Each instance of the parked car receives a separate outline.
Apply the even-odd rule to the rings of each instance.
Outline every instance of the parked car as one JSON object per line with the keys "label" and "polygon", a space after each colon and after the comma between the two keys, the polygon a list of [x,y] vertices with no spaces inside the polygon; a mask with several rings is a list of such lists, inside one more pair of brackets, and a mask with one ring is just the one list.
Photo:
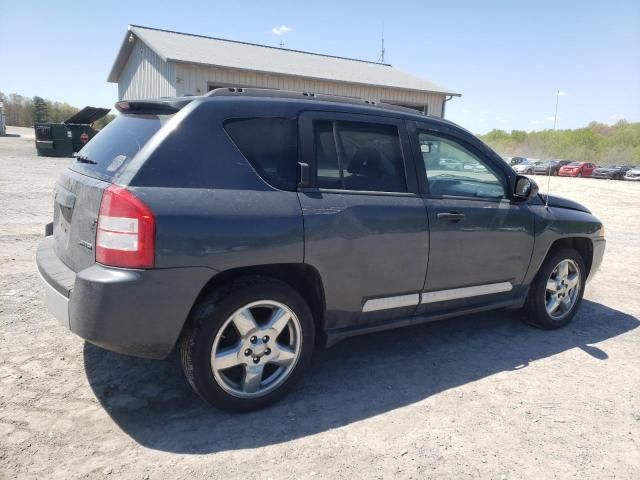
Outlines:
{"label": "parked car", "polygon": [[530,161],[525,157],[512,157],[509,159],[509,163],[512,167],[513,166]]}
{"label": "parked car", "polygon": [[587,162],[578,162],[572,162],[568,164],[561,167],[558,172],[559,176],[582,177],[590,177],[593,171],[597,167],[595,164]]}
{"label": "parked car", "polygon": [[568,160],[551,160],[549,161],[541,162],[535,165],[533,171],[534,174],[538,174],[547,175],[557,176],[560,168],[567,164],[572,163]]}
{"label": "parked car", "polygon": [[443,158],[439,160],[439,165],[447,169],[456,170],[462,170],[463,168],[463,163],[458,160],[450,158]]}
{"label": "parked car", "polygon": [[625,180],[636,181],[640,181],[640,167],[638,166],[637,166],[627,171],[624,177]]}
{"label": "parked car", "polygon": [[523,174],[533,174],[534,172],[534,167],[540,163],[542,162],[536,161],[528,160],[523,162],[522,162],[514,166],[513,169],[516,173]]}
{"label": "parked car", "polygon": [[592,178],[601,178],[622,180],[628,170],[632,169],[633,167],[625,165],[616,165],[614,164],[603,167],[595,168],[592,172]]}
{"label": "parked car", "polygon": [[[521,308],[527,323],[551,330],[568,324],[578,311],[586,282],[600,266],[605,246],[603,225],[586,207],[570,200],[539,194],[534,180],[518,175],[474,135],[447,120],[426,116],[398,107],[374,106],[337,97],[253,89],[217,89],[206,96],[118,102],[119,116],[89,142],[55,183],[54,215],[37,250],[37,267],[44,281],[47,307],[67,328],[95,345],[117,352],[149,358],[164,358],[177,347],[188,382],[208,403],[237,412],[261,407],[281,397],[308,370],[314,346],[330,346],[350,336],[497,308]],[[484,172],[440,170],[437,161],[442,151],[455,151],[461,160],[482,164]]]}

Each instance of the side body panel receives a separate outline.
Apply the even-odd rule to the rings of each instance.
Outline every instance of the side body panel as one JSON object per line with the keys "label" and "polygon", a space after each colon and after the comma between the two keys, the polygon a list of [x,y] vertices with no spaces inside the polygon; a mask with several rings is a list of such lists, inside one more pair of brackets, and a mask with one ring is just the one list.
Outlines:
{"label": "side body panel", "polygon": [[313,185],[300,190],[299,195],[304,217],[305,239],[305,262],[317,269],[323,280],[327,311],[325,328],[330,329],[370,324],[381,320],[413,315],[417,306],[426,268],[428,245],[428,226],[425,208],[415,186],[415,169],[403,121],[397,119],[323,112],[311,112],[300,117],[302,146],[300,161],[310,165],[311,177],[315,179],[313,121],[329,120],[393,125],[398,128],[408,191],[404,193],[374,192],[317,188]]}

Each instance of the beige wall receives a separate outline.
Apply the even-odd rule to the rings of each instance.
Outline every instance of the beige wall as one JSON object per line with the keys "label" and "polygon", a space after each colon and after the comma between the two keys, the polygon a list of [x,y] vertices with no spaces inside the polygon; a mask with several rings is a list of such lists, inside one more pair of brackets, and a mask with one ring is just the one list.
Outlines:
{"label": "beige wall", "polygon": [[377,102],[381,101],[413,107],[421,109],[426,104],[428,115],[441,116],[444,95],[417,91],[308,79],[294,76],[277,75],[188,64],[165,62],[143,43],[137,40],[132,52],[122,72],[118,83],[119,91],[119,100],[153,98],[164,96],[200,95],[206,93],[209,85],[224,86],[271,88],[283,90],[320,93],[358,98]]}
{"label": "beige wall", "polygon": [[130,56],[118,80],[119,100],[151,98],[163,96],[175,96],[175,65],[169,62],[165,62],[143,43],[137,40]]}
{"label": "beige wall", "polygon": [[177,96],[188,94],[199,95],[208,92],[208,85],[271,88],[283,90],[302,91],[354,97],[368,100],[419,106],[428,105],[428,114],[440,117],[444,95],[439,94],[362,85],[308,79],[292,76],[276,75],[245,71],[177,63],[175,67]]}

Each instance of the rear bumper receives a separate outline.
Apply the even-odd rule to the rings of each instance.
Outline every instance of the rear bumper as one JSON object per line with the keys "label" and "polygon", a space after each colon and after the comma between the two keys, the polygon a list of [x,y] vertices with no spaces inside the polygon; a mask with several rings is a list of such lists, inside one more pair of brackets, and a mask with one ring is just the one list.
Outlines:
{"label": "rear bumper", "polygon": [[198,294],[214,273],[211,269],[201,267],[141,270],[117,269],[96,264],[77,273],[70,269],[55,256],[53,237],[46,237],[39,245],[36,257],[37,267],[45,286],[45,299],[48,310],[64,325],[76,334],[90,342],[111,351],[147,358],[165,358],[173,348]]}
{"label": "rear bumper", "polygon": [[640,176],[632,176],[634,177],[629,176],[625,176],[624,179],[628,181],[640,181]]}

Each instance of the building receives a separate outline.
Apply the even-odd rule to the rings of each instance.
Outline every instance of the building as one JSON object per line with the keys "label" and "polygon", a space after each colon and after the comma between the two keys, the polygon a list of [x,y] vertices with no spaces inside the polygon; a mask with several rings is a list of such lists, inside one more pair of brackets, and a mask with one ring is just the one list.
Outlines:
{"label": "building", "polygon": [[254,87],[318,93],[358,98],[408,107],[436,116],[444,116],[446,101],[460,94],[426,80],[395,69],[391,65],[254,44],[130,25],[108,78],[108,82],[117,83],[119,100],[149,98],[167,96],[200,95],[218,87]]}

